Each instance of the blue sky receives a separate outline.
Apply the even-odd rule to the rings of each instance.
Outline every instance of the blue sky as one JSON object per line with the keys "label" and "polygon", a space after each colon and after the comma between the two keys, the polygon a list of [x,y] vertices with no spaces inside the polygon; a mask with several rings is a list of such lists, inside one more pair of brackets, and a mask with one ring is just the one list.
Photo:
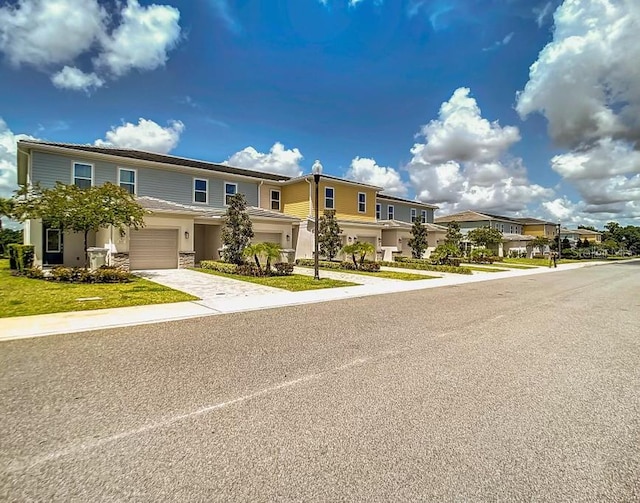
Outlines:
{"label": "blue sky", "polygon": [[14,0],[0,3],[0,187],[3,196],[14,188],[11,144],[21,135],[54,141],[128,146],[293,175],[309,171],[314,159],[320,159],[327,173],[381,185],[390,193],[441,205],[441,214],[468,209],[559,219],[570,224],[635,223],[640,216],[639,119],[630,112],[640,107],[640,74],[636,69],[640,50],[630,43],[640,14],[631,0],[270,0],[115,1],[79,0]]}

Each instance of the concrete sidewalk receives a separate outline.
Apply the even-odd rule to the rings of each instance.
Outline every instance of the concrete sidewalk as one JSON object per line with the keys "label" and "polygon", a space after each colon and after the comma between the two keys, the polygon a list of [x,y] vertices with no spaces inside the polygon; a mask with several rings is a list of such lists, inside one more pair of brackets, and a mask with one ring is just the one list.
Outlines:
{"label": "concrete sidewalk", "polygon": [[0,341],[103,329],[178,320],[199,317],[328,301],[441,287],[531,275],[552,273],[592,266],[610,264],[607,262],[561,264],[556,268],[539,268],[528,270],[515,269],[499,273],[492,273],[467,275],[448,275],[442,278],[413,281],[388,281],[349,287],[324,289],[299,292],[280,291],[273,293],[223,298],[207,298],[198,301],[85,311],[7,318],[0,320]]}

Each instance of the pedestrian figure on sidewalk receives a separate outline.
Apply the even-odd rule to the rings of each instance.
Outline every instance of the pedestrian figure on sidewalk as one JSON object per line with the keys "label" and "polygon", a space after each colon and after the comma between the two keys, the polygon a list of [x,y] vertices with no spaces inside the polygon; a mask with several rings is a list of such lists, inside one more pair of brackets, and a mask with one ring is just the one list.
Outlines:
{"label": "pedestrian figure on sidewalk", "polygon": [[557,260],[558,256],[556,252],[553,252],[552,255],[551,259],[552,259],[554,269],[555,268],[557,268]]}

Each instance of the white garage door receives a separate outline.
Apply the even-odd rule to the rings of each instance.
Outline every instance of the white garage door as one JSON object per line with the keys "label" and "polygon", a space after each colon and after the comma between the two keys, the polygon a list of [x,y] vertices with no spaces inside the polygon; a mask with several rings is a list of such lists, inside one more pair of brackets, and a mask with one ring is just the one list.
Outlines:
{"label": "white garage door", "polygon": [[267,242],[281,244],[282,237],[282,233],[255,233],[254,237],[252,240],[253,243],[258,243]]}
{"label": "white garage door", "polygon": [[132,231],[130,243],[130,268],[133,270],[148,269],[175,269],[178,265],[178,231],[170,229],[142,229],[144,230]]}

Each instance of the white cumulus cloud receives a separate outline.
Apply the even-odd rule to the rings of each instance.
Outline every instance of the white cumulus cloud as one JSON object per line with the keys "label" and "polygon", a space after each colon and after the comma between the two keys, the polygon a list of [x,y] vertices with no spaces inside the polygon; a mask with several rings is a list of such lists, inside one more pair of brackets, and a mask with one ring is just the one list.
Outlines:
{"label": "white cumulus cloud", "polygon": [[637,35],[640,24],[640,3],[629,0],[565,0],[555,12],[553,40],[542,50],[530,69],[529,81],[517,97],[517,110],[523,118],[537,111],[546,117],[550,135],[559,145],[567,147],[570,151],[552,158],[551,166],[565,181],[576,189],[582,198],[582,212],[604,218],[616,214],[618,219],[636,218],[640,210],[640,64],[640,46]]}
{"label": "white cumulus cloud", "polygon": [[93,143],[97,146],[109,146],[136,149],[166,154],[176,147],[184,130],[184,124],[180,121],[170,121],[166,127],[163,127],[151,120],[140,118],[138,124],[134,124],[128,122],[116,127],[112,127],[105,135],[105,140],[98,139]]}
{"label": "white cumulus cloud", "polygon": [[93,72],[88,74],[79,69],[74,67],[64,66],[63,69],[56,73],[50,78],[56,87],[64,89],[88,91],[92,89],[101,87],[105,82]]}
{"label": "white cumulus cloud", "polygon": [[553,196],[552,190],[530,182],[521,159],[507,156],[508,149],[521,138],[518,128],[513,126],[501,126],[497,121],[491,122],[482,117],[480,108],[468,88],[458,88],[450,99],[441,105],[438,117],[421,128],[422,143],[416,143],[411,150],[413,157],[407,166],[412,184],[419,199],[438,204],[449,210],[474,209],[501,212],[521,211],[529,204],[539,199]]}
{"label": "white cumulus cloud", "polygon": [[276,142],[267,153],[258,152],[254,147],[250,146],[230,156],[223,164],[257,171],[284,175],[294,177],[302,174],[302,169],[300,165],[303,157],[298,148],[286,149],[282,143]]}
{"label": "white cumulus cloud", "polygon": [[103,52],[98,56],[97,61],[98,66],[107,68],[110,73],[117,77],[124,75],[133,69],[144,70],[152,70],[166,63],[168,51],[175,47],[179,39],[180,33],[179,19],[180,15],[178,9],[165,5],[152,5],[145,7],[140,6],[137,0],[129,0],[127,5],[121,12],[122,22],[112,33],[103,40]]}
{"label": "white cumulus cloud", "polygon": [[[13,66],[29,65],[50,74],[52,82],[57,88],[87,91],[101,87],[107,79],[116,79],[134,70],[153,70],[166,64],[169,51],[175,47],[180,39],[179,10],[168,5],[157,5],[141,6],[137,0],[128,0],[101,4],[98,0],[18,0],[11,5],[0,7],[0,51]],[[92,66],[90,70],[81,69],[82,65]]]}
{"label": "white cumulus cloud", "polygon": [[377,186],[382,187],[384,193],[399,196],[407,196],[408,188],[401,178],[400,173],[395,169],[388,167],[379,166],[374,159],[357,157],[352,160],[350,168],[346,173],[345,178]]}
{"label": "white cumulus cloud", "polygon": [[17,169],[16,165],[17,155],[17,141],[25,139],[36,139],[28,135],[22,134],[14,134],[3,119],[0,116],[0,197],[7,198],[13,196],[13,191],[18,188],[17,181]]}

